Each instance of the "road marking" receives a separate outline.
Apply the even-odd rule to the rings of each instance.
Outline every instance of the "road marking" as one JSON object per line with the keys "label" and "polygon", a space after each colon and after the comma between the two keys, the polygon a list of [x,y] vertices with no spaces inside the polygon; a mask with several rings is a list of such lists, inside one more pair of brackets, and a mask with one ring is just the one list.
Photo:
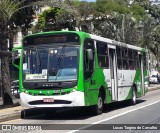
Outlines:
{"label": "road marking", "polygon": [[104,119],[90,124],[91,125],[87,125],[77,129],[78,130],[72,130],[66,133],[72,133],[77,132],[86,128],[93,126],[95,124],[99,124],[105,121],[109,121],[110,120],[118,117],[126,114],[132,112],[146,107],[149,106],[153,105],[159,102],[160,102],[160,100],[157,101],[146,105],[130,110],[117,115]]}

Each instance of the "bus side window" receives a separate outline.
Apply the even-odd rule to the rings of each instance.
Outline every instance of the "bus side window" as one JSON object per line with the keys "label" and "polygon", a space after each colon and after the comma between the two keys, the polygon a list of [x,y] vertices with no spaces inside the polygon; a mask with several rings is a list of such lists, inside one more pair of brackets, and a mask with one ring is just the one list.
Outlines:
{"label": "bus side window", "polygon": [[128,52],[127,48],[122,48],[122,57],[124,58],[128,58]]}
{"label": "bus side window", "polygon": [[133,58],[134,62],[135,70],[139,69],[139,62],[138,55],[138,51],[134,50],[133,51]]}
{"label": "bus side window", "polygon": [[133,51],[134,50],[128,49],[128,53],[129,61],[129,68],[130,70],[134,70],[135,68],[135,64],[133,58]]}
{"label": "bus side window", "polygon": [[122,67],[122,59],[121,58],[117,58],[117,61],[118,69],[120,69],[121,71]]}
{"label": "bus side window", "polygon": [[128,59],[128,49],[123,47],[122,50],[122,60],[123,64],[121,65],[123,65],[123,69],[126,70],[130,69],[129,68]]}
{"label": "bus side window", "polygon": [[97,50],[98,60],[99,66],[106,69],[107,68],[109,68],[109,63],[108,54],[108,50],[107,43],[102,42],[98,41],[96,42],[97,46]]}
{"label": "bus side window", "polygon": [[116,49],[117,59],[117,63],[118,69],[120,69],[121,71],[122,67],[122,49],[121,48],[117,46]]}
{"label": "bus side window", "polygon": [[143,66],[145,71],[147,68],[147,62],[146,57],[146,53],[144,53],[143,56],[143,63],[144,65]]}
{"label": "bus side window", "polygon": [[[93,74],[95,61],[94,58],[94,41],[90,39],[86,39],[84,43],[84,77],[86,81],[87,79],[91,78],[92,74]],[[93,59],[91,60],[88,59],[87,51],[89,50],[92,50],[93,52]]]}
{"label": "bus side window", "polygon": [[123,59],[123,68],[124,70],[128,70],[129,69],[128,64],[128,59]]}

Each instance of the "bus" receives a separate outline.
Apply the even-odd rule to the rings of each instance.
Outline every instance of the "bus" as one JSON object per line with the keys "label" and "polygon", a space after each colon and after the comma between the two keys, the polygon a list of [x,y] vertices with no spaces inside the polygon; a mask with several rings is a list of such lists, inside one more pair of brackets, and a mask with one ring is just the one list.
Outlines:
{"label": "bus", "polygon": [[12,64],[19,69],[19,82],[21,105],[26,107],[51,109],[51,112],[55,112],[56,108],[75,107],[84,107],[92,106],[92,112],[97,115],[101,114],[103,111],[104,104],[127,100],[132,104],[136,104],[136,99],[146,94],[148,90],[148,71],[146,55],[147,57],[147,49],[138,47],[131,45],[106,38],[83,32],[77,31],[54,31],[50,32],[43,32],[25,36],[22,42],[22,46],[13,49],[14,54],[15,52],[21,50],[20,57],[20,64]]}

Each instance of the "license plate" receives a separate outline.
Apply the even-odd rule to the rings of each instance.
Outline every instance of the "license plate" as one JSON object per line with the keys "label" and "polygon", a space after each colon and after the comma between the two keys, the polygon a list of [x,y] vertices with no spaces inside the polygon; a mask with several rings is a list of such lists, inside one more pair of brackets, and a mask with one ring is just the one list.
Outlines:
{"label": "license plate", "polygon": [[44,97],[43,102],[54,102],[54,99],[52,98],[45,98]]}

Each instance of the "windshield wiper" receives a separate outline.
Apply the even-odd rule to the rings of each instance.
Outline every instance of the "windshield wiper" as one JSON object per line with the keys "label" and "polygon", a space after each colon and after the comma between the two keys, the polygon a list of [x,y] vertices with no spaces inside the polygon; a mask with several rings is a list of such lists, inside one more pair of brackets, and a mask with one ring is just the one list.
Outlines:
{"label": "windshield wiper", "polygon": [[[59,57],[58,56],[57,64],[59,67],[60,68],[63,56],[64,56],[65,52],[66,45],[65,43],[62,47]],[[61,75],[61,68],[58,72],[57,70],[57,74],[55,80],[56,82],[57,78],[58,77]]]}
{"label": "windshield wiper", "polygon": [[41,65],[41,62],[38,50],[36,47],[36,56],[38,68],[38,73],[39,73]]}
{"label": "windshield wiper", "polygon": [[63,57],[65,53],[65,51],[66,45],[63,45],[59,56],[57,61],[57,65],[60,65]]}

